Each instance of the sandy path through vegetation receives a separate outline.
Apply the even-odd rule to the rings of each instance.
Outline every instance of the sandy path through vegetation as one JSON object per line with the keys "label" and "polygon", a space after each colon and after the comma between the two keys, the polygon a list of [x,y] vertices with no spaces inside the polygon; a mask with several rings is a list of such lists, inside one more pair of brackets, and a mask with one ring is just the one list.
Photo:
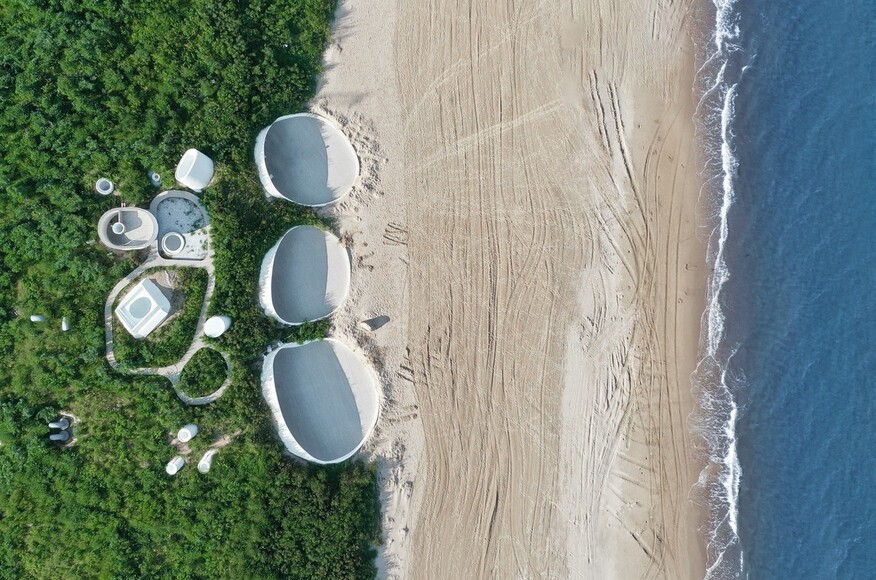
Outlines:
{"label": "sandy path through vegetation", "polygon": [[[696,225],[698,182],[692,103],[693,52],[686,27],[692,3],[547,2],[492,3],[437,0],[427,3],[350,0],[341,3],[335,44],[318,101],[322,111],[337,118],[365,158],[363,184],[339,209],[342,229],[354,248],[353,296],[338,326],[378,359],[389,398],[372,450],[383,462],[387,573],[392,576],[442,578],[509,577],[674,578],[702,575],[704,550],[696,530],[704,516],[687,497],[699,474],[686,421],[691,408],[689,373],[694,369],[704,289],[703,248]],[[394,321],[376,333],[363,332],[354,322],[382,313]]]}

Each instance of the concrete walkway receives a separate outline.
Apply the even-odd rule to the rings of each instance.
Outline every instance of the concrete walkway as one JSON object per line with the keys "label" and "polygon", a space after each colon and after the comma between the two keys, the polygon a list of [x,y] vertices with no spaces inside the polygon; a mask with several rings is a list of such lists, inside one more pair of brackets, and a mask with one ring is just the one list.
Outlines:
{"label": "concrete walkway", "polygon": [[[207,346],[204,341],[204,327],[208,305],[215,287],[215,274],[213,262],[214,251],[210,243],[207,257],[201,260],[180,260],[163,258],[158,251],[158,242],[152,242],[147,259],[117,283],[110,293],[106,301],[104,314],[105,322],[105,335],[106,357],[111,367],[118,372],[134,374],[163,376],[170,381],[178,397],[188,405],[204,405],[214,401],[222,395],[230,384],[231,364],[227,354],[218,350],[225,360],[228,371],[228,376],[220,388],[208,396],[192,398],[176,389],[182,370],[197,351]],[[120,292],[146,271],[166,267],[185,267],[202,268],[207,271],[208,281],[193,340],[187,351],[178,362],[170,366],[153,368],[122,369],[115,357],[113,349],[113,331],[112,327],[113,305]]]}

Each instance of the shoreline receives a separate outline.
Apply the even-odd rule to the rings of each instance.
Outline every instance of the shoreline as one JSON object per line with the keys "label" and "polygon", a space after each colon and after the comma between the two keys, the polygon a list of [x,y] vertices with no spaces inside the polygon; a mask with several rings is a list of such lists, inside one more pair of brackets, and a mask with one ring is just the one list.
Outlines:
{"label": "shoreline", "polygon": [[[603,2],[546,13],[523,8],[516,14],[481,6],[461,18],[452,7],[434,6],[432,11],[388,1],[341,0],[313,110],[334,119],[354,143],[362,165],[360,184],[336,208],[341,233],[353,256],[352,294],[335,321],[336,333],[360,345],[379,372],[386,396],[379,424],[365,451],[377,461],[384,514],[379,576],[408,577],[423,569],[442,576],[703,577],[706,547],[699,530],[707,521],[706,510],[689,499],[704,463],[694,456],[698,443],[687,418],[695,409],[690,378],[698,362],[700,321],[705,307],[706,241],[698,223],[702,184],[694,125],[694,52],[688,25],[693,3],[661,13]],[[363,330],[361,321],[387,315],[390,322],[376,331]]]}

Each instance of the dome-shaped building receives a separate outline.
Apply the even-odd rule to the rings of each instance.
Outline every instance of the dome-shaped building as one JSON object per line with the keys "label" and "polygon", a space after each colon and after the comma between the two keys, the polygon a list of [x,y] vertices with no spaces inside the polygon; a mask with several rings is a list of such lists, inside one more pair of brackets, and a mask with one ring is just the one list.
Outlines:
{"label": "dome-shaped building", "polygon": [[287,231],[277,244],[265,255],[261,270],[259,294],[260,302],[267,315],[285,324],[295,325],[327,317],[337,310],[349,292],[351,269],[349,255],[339,239],[332,234],[311,226],[297,226]]}
{"label": "dome-shaped building", "polygon": [[261,379],[263,394],[273,414],[280,438],[291,453],[305,460],[320,464],[338,463],[347,459],[357,452],[373,431],[379,414],[380,397],[375,376],[351,350],[337,340],[328,339],[300,344],[286,344],[265,356]]}
{"label": "dome-shaped building", "polygon": [[349,193],[359,173],[359,162],[356,153],[348,139],[336,126],[326,119],[310,113],[299,113],[278,118],[258,135],[255,146],[255,159],[260,179],[266,192],[273,196],[307,206],[322,206],[334,203]]}

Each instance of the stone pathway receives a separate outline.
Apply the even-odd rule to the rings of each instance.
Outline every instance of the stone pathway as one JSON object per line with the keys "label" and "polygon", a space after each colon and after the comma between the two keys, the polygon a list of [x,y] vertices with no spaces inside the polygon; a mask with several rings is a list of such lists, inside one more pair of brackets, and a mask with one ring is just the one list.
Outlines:
{"label": "stone pathway", "polygon": [[[221,397],[231,382],[231,363],[227,354],[218,350],[225,360],[229,375],[218,390],[208,396],[192,398],[176,389],[182,370],[197,351],[207,346],[204,341],[204,327],[208,305],[215,287],[215,274],[213,262],[214,251],[211,245],[205,258],[201,260],[179,260],[163,258],[158,251],[158,242],[153,242],[147,257],[141,264],[117,283],[110,293],[106,301],[104,314],[105,322],[105,335],[106,357],[111,367],[118,372],[146,375],[155,375],[165,377],[171,382],[178,397],[188,405],[205,405]],[[208,276],[208,281],[193,341],[184,355],[176,364],[155,368],[122,369],[115,357],[113,349],[113,331],[112,327],[113,305],[119,293],[144,272],[163,267],[190,267],[206,269]]]}

